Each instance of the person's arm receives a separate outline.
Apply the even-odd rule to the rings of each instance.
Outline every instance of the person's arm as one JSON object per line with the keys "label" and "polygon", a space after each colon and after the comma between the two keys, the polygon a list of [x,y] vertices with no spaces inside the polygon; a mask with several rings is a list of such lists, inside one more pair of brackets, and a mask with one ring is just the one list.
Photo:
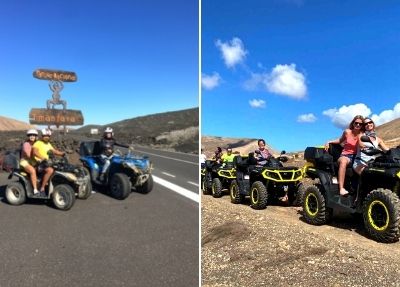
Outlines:
{"label": "person's arm", "polygon": [[328,150],[330,144],[339,144],[343,142],[344,140],[345,142],[347,130],[346,130],[342,133],[341,137],[335,140],[329,141],[325,144],[325,150]]}
{"label": "person's arm", "polygon": [[130,148],[128,147],[130,146],[123,143],[120,143],[116,141],[115,140],[114,145],[126,148]]}
{"label": "person's arm", "polygon": [[66,153],[53,148],[52,150],[54,154],[60,156],[64,156],[65,154]]}
{"label": "person's arm", "polygon": [[381,148],[381,149],[385,151],[389,150],[388,146],[385,144],[381,138],[377,138],[378,142],[378,144]]}
{"label": "person's arm", "polygon": [[32,151],[32,147],[29,153],[29,145],[28,147],[29,143],[27,142],[25,142],[22,146],[21,154],[22,158],[28,159],[31,157]]}

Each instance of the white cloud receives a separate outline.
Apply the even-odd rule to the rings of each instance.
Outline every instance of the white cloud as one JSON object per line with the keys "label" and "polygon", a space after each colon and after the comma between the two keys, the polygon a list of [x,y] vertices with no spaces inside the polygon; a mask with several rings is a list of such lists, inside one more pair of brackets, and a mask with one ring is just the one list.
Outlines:
{"label": "white cloud", "polygon": [[252,91],[259,89],[263,85],[268,92],[277,94],[287,96],[292,98],[301,99],[305,97],[307,93],[306,79],[304,75],[296,70],[296,64],[286,65],[280,65],[278,64],[272,69],[270,73],[251,73],[251,77],[243,83],[243,87],[247,90]]}
{"label": "white cloud", "polygon": [[383,111],[378,115],[375,114],[371,116],[372,120],[374,121],[376,125],[380,125],[388,122],[395,119],[400,118],[400,102],[396,104],[395,105],[393,109],[394,110],[385,110]]}
{"label": "white cloud", "polygon": [[264,83],[268,91],[274,93],[298,99],[301,99],[305,97],[307,93],[307,87],[305,81],[305,76],[301,73],[296,70],[296,64],[284,65],[277,64],[273,69],[270,74],[265,77]]}
{"label": "white cloud", "polygon": [[235,65],[240,63],[243,62],[245,57],[248,52],[245,49],[243,43],[240,39],[235,37],[229,42],[222,42],[219,38],[216,42],[216,45],[220,50],[222,54],[222,57],[227,67],[230,68],[234,67]]}
{"label": "white cloud", "polygon": [[259,88],[260,84],[262,84],[266,76],[267,75],[255,73],[251,73],[251,78],[245,81],[243,84],[244,89],[251,91],[257,90]]}
{"label": "white cloud", "polygon": [[400,118],[400,102],[394,105],[394,108],[391,110],[385,110],[378,114],[373,114],[369,107],[362,103],[347,106],[343,106],[338,109],[334,108],[323,111],[323,114],[331,118],[334,125],[342,129],[347,128],[352,119],[357,115],[361,115],[365,117],[371,117],[376,125],[381,125],[395,119]]}
{"label": "white cloud", "polygon": [[316,121],[317,119],[315,115],[311,113],[307,113],[309,114],[303,114],[298,116],[297,121],[301,123],[312,123]]}
{"label": "white cloud", "polygon": [[263,100],[259,99],[253,99],[249,101],[249,103],[252,108],[265,108],[266,104],[267,103]]}
{"label": "white cloud", "polygon": [[334,108],[323,111],[323,115],[330,117],[334,125],[342,129],[343,129],[347,128],[349,124],[356,115],[361,115],[365,117],[370,115],[371,111],[365,104],[361,103],[357,103],[357,104],[347,106],[345,105],[339,108],[340,109]]}
{"label": "white cloud", "polygon": [[201,83],[203,88],[207,90],[211,90],[218,86],[221,82],[222,79],[218,73],[214,72],[213,75],[210,75],[202,74]]}

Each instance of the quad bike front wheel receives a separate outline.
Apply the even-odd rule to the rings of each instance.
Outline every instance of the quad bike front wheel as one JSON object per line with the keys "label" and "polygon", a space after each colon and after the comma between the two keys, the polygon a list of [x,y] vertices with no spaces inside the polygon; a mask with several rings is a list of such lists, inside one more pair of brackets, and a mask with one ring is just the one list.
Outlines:
{"label": "quad bike front wheel", "polygon": [[230,194],[231,202],[235,204],[239,204],[243,202],[244,198],[244,195],[240,194],[240,192],[238,184],[236,180],[233,180],[230,185]]}
{"label": "quad bike front wheel", "polygon": [[333,211],[332,209],[326,206],[326,202],[324,197],[320,190],[320,185],[312,185],[305,190],[303,204],[303,214],[305,221],[311,224],[316,225],[322,225],[327,223],[331,219]]}
{"label": "quad bike front wheel", "polygon": [[214,178],[212,181],[212,195],[214,198],[218,198],[222,197],[222,184],[219,178]]}
{"label": "quad bike front wheel", "polygon": [[60,184],[56,186],[55,185],[52,195],[52,199],[54,204],[58,209],[63,210],[68,210],[74,205],[75,201],[75,194],[74,189],[70,186],[66,184]]}
{"label": "quad bike front wheel", "polygon": [[110,181],[110,186],[109,184],[110,192],[111,196],[115,198],[120,200],[124,199],[128,197],[131,191],[131,184],[129,180],[128,176],[122,173],[115,173],[112,177]]}
{"label": "quad bike front wheel", "polygon": [[140,193],[145,194],[149,193],[153,188],[154,183],[152,175],[150,174],[148,179],[147,180],[143,185],[139,186],[136,187],[136,191]]}
{"label": "quad bike front wheel", "polygon": [[364,223],[368,233],[375,241],[389,243],[398,241],[400,236],[400,201],[397,195],[390,190],[381,188],[379,188],[369,193],[365,199],[362,207]]}
{"label": "quad bike front wheel", "polygon": [[264,209],[267,207],[268,201],[268,194],[266,186],[260,181],[256,181],[252,184],[251,188],[250,193],[251,208],[259,210]]}
{"label": "quad bike front wheel", "polygon": [[21,183],[19,182],[11,182],[6,186],[5,196],[9,204],[14,205],[19,205],[23,204],[26,200],[26,194],[25,189]]}
{"label": "quad bike front wheel", "polygon": [[85,176],[89,176],[89,180],[86,185],[84,190],[78,192],[78,198],[81,199],[88,199],[92,192],[92,188],[90,172],[89,171],[86,167],[83,167],[83,170],[85,174]]}
{"label": "quad bike front wheel", "polygon": [[207,173],[201,177],[201,188],[204,195],[209,195],[211,194],[210,181],[210,177]]}

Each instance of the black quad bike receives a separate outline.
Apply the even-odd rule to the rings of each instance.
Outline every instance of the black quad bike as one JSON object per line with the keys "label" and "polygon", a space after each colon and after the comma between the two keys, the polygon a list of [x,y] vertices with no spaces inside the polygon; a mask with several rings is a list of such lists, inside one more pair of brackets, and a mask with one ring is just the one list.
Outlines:
{"label": "black quad bike", "polygon": [[219,164],[215,161],[211,160],[207,160],[201,174],[202,180],[202,186],[203,194],[209,194],[211,193],[213,197],[217,198],[222,197],[224,189],[229,189],[231,181],[236,178],[236,171],[234,167],[233,163],[229,162],[230,163]]}
{"label": "black quad bike", "polygon": [[[362,151],[368,154],[377,156],[375,161],[369,163],[360,176],[353,172],[351,165],[347,167],[345,179],[345,188],[349,191],[349,195],[345,197],[339,195],[339,189],[337,181],[338,169],[337,159],[340,155],[342,147],[338,145],[330,145],[329,150],[325,152],[324,148],[307,147],[305,151],[305,158],[307,162],[305,169],[305,175],[317,181],[306,189],[303,200],[303,215],[306,222],[316,225],[323,225],[331,219],[334,209],[354,214],[362,214],[365,228],[370,237],[376,241],[388,243],[398,241],[400,236],[400,202],[399,198],[400,190],[400,147],[394,148],[385,153],[377,149]],[[368,137],[363,136],[361,141],[369,141]]]}
{"label": "black quad bike", "polygon": [[250,206],[255,209],[265,209],[268,204],[280,199],[287,197],[289,205],[299,205],[302,198],[303,186],[301,182],[303,175],[302,169],[290,166],[285,167],[282,163],[287,161],[284,150],[278,158],[272,157],[265,159],[266,163],[263,165],[258,165],[254,153],[250,153],[247,157],[236,156],[234,160],[234,165],[236,169],[236,178],[231,182],[230,191],[231,202],[237,204],[242,202],[246,196],[250,196]]}
{"label": "black quad bike", "polygon": [[50,160],[41,163],[38,168],[38,185],[39,187],[44,171],[44,167],[49,166],[53,168],[54,172],[50,178],[49,183],[46,189],[45,195],[34,195],[32,186],[29,175],[24,170],[20,168],[17,159],[13,164],[14,167],[8,178],[9,179],[16,177],[18,181],[12,181],[8,183],[5,193],[6,200],[12,205],[20,205],[24,203],[27,198],[42,199],[52,199],[55,207],[61,210],[68,210],[74,205],[76,196],[80,199],[86,199],[91,195],[92,189],[90,178],[81,167],[76,166],[69,163],[66,157],[64,157],[57,159],[50,153]]}

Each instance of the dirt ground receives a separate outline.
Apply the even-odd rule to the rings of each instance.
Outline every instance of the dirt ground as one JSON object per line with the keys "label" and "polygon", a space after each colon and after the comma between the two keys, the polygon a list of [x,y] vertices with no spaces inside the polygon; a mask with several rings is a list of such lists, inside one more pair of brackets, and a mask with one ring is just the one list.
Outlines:
{"label": "dirt ground", "polygon": [[249,203],[235,205],[230,202],[229,194],[217,199],[207,195],[201,196],[202,216],[201,225],[202,287],[219,286],[384,286],[400,286],[400,242],[389,244],[378,243],[368,238],[365,232],[361,218],[340,214],[334,214],[333,222],[323,226],[313,226],[302,221],[301,207],[269,206],[265,210],[257,211],[249,207]]}

